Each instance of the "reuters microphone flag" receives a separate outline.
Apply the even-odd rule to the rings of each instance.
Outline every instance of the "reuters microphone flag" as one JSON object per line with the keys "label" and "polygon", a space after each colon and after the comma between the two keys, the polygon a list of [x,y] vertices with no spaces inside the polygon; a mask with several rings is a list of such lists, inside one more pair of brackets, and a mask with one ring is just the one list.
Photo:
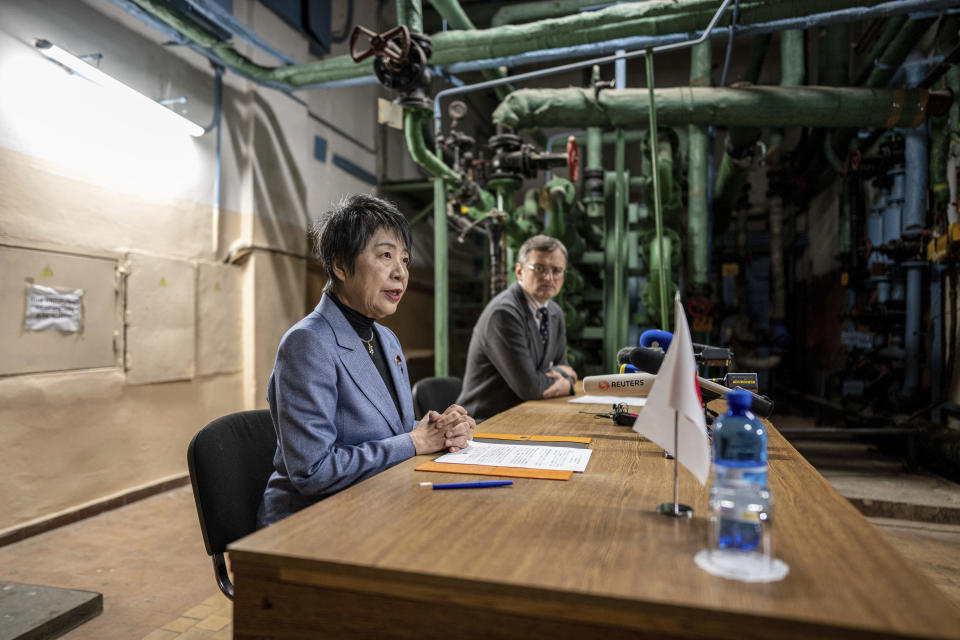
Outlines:
{"label": "reuters microphone flag", "polygon": [[[675,296],[675,326],[674,335],[645,405],[634,424],[633,430],[648,438],[672,455],[694,475],[702,485],[707,481],[710,464],[710,450],[697,376],[692,340],[679,295]],[[676,450],[674,451],[675,435],[676,424]]]}

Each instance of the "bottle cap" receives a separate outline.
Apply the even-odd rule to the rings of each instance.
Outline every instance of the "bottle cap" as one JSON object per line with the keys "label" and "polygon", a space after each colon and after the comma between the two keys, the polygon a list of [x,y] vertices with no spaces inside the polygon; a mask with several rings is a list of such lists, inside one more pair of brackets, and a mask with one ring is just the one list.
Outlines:
{"label": "bottle cap", "polygon": [[749,391],[741,389],[734,389],[727,392],[726,398],[729,408],[732,410],[746,411],[750,409],[752,400],[752,396]]}

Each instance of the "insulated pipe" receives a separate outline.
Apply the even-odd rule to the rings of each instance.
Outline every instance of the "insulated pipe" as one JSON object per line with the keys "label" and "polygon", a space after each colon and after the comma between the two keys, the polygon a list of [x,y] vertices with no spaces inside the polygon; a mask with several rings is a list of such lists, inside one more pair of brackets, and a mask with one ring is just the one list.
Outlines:
{"label": "insulated pipe", "polygon": [[[782,32],[780,40],[781,74],[780,86],[798,86],[803,85],[806,72],[805,63],[804,37],[802,31],[793,30]],[[776,159],[781,150],[784,133],[781,127],[771,133],[769,148]]]}
{"label": "insulated pipe", "polygon": [[448,228],[446,214],[446,188],[443,179],[434,179],[434,206],[433,210],[434,246],[434,376],[449,376],[449,311],[448,307],[449,291],[448,258]]}
{"label": "insulated pipe", "polygon": [[867,54],[862,65],[853,76],[853,85],[863,85],[866,81],[870,74],[874,69],[877,62],[886,50],[895,37],[899,34],[908,19],[908,15],[898,15],[890,17],[886,21],[883,30],[874,45]]}
{"label": "insulated pipe", "polygon": [[[760,137],[761,131],[753,126],[741,128],[732,128],[728,130],[724,152],[715,179],[713,192],[715,220],[719,219],[720,223],[718,227],[725,228],[729,214],[733,209],[747,179],[754,155],[751,149]],[[793,69],[787,61],[799,53],[801,73],[803,66],[803,34],[799,31],[800,37],[789,38],[795,31],[788,31],[781,34],[781,65],[786,69]],[[745,76],[744,81],[754,85],[758,80],[763,58],[754,51],[751,55],[752,60],[759,58],[759,63],[750,63],[750,73],[756,74]],[[754,48],[764,45],[763,41],[754,42]],[[799,51],[794,51],[793,45],[799,41]],[[774,135],[782,139],[782,131],[778,131]],[[777,147],[780,142],[771,142],[772,147]],[[784,44],[789,42],[791,46],[788,51]]]}
{"label": "insulated pipe", "polygon": [[[710,241],[708,234],[707,174],[709,158],[707,129],[700,125],[688,125],[689,160],[688,177],[688,229],[689,255],[688,272],[691,286],[702,289],[707,286],[709,279],[708,246]],[[690,86],[709,87],[711,83],[710,76],[712,51],[710,42],[705,42],[691,48]]]}
{"label": "insulated pipe", "polygon": [[[449,26],[456,30],[476,30],[475,26],[461,6],[458,0],[429,0],[433,6],[442,18],[446,20]],[[506,69],[502,67],[483,70],[482,74],[486,79],[501,78],[507,75]],[[493,88],[498,98],[502,99],[514,89],[508,85]]]}
{"label": "insulated pipe", "polygon": [[[737,88],[669,88],[655,90],[658,116],[661,125],[672,126],[684,124],[727,126],[781,127],[794,126],[821,127],[888,128],[919,125],[928,113],[945,113],[950,104],[950,95],[922,90],[900,90],[818,87],[755,87]],[[511,94],[494,110],[493,121],[517,128],[540,126],[586,127],[595,126],[609,128],[642,126],[648,117],[649,96],[641,89],[604,90],[595,98],[592,89],[568,88],[535,90],[521,89]]]}
{"label": "insulated pipe", "polygon": [[411,33],[422,33],[423,29],[422,10],[422,0],[397,0],[397,5],[396,9],[398,24],[407,26]]}
{"label": "insulated pipe", "polygon": [[[956,130],[957,105],[952,105],[947,115],[931,119],[930,185],[934,201],[940,210],[946,208],[951,200],[948,175],[948,160],[951,134]],[[946,54],[957,45],[960,16],[953,15],[943,18],[936,40],[936,52],[942,55]],[[943,88],[958,89],[953,83],[957,78],[957,66],[951,65],[943,82]]]}
{"label": "insulated pipe", "polygon": [[442,160],[428,149],[423,134],[423,120],[429,117],[429,113],[417,107],[405,107],[403,116],[404,133],[410,155],[415,162],[429,172],[432,176],[448,181],[454,186],[459,186],[462,181],[461,176],[445,165]]}
{"label": "insulated pipe", "polygon": [[596,0],[552,0],[548,2],[513,3],[499,8],[491,18],[491,26],[496,27],[506,25],[511,25],[561,16],[576,12],[588,7],[602,7],[606,4],[615,4],[611,2],[603,3]]}
{"label": "insulated pipe", "polygon": [[[912,50],[936,19],[935,17],[923,17],[907,21],[881,57],[876,62],[865,83],[866,87],[884,87],[906,58],[907,54]],[[914,82],[909,84],[915,86],[922,79],[922,75]]]}
{"label": "insulated pipe", "polygon": [[[715,0],[650,0],[646,2],[620,5],[599,11],[539,22],[534,25],[510,26],[474,31],[453,31],[434,35],[432,64],[446,66],[451,73],[518,64],[509,60],[511,55],[545,51],[539,62],[628,49],[664,46],[686,40],[700,30],[716,9]],[[372,82],[372,60],[354,64],[349,55],[329,57],[319,62],[279,67],[265,67],[238,53],[230,42],[221,40],[160,0],[128,0],[133,4],[179,32],[204,54],[237,73],[266,86],[288,90],[315,88]],[[910,11],[937,10],[955,7],[954,0],[804,0],[802,16],[796,16],[798,6],[795,0],[744,0],[741,4],[738,34],[757,34],[828,23],[858,21]],[[470,69],[455,69],[454,63],[480,60]],[[726,29],[715,29],[711,37],[726,36]],[[603,49],[589,49],[599,42]]]}

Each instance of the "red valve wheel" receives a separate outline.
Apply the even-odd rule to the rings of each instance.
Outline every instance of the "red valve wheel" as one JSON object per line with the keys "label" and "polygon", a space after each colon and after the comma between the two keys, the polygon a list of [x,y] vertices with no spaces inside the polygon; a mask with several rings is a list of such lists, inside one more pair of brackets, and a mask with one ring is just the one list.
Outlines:
{"label": "red valve wheel", "polygon": [[[410,33],[407,27],[403,25],[398,26],[382,34],[378,34],[359,25],[352,31],[350,39],[350,54],[353,62],[359,62],[373,55],[380,57],[397,64],[404,62],[408,55],[411,43]],[[360,36],[365,36],[369,42],[368,48],[363,51],[358,51],[357,46]]]}
{"label": "red valve wheel", "polygon": [[573,182],[577,181],[579,174],[579,151],[577,142],[575,136],[569,136],[567,142],[566,147],[567,163],[569,175],[569,179]]}

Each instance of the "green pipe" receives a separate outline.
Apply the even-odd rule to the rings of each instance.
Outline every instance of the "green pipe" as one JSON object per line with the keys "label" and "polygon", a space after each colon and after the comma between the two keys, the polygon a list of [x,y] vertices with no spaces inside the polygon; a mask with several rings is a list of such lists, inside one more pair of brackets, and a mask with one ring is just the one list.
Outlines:
{"label": "green pipe", "polygon": [[422,4],[422,0],[397,0],[397,16],[398,24],[407,26],[412,33],[423,33]]}
{"label": "green pipe", "polygon": [[616,367],[616,352],[621,345],[626,345],[628,313],[628,294],[625,275],[626,267],[626,212],[629,175],[626,169],[626,145],[623,129],[617,129],[618,138],[615,148],[615,164],[614,168],[617,177],[614,196],[614,244],[616,248],[613,263],[613,282],[615,314],[611,317],[616,320],[612,323],[616,330],[613,343],[608,345],[609,369]]}
{"label": "green pipe", "polygon": [[[717,0],[649,0],[640,2],[618,4],[599,10],[518,25],[507,25],[483,30],[446,32],[433,35],[434,49],[432,63],[442,65],[458,61],[499,57],[529,52],[612,40],[620,38],[696,32],[709,22],[717,8]],[[859,7],[880,4],[884,0],[804,0],[800,9],[797,0],[741,0],[739,23],[743,26],[775,20],[838,10],[847,7]]]}
{"label": "green pipe", "polygon": [[[826,86],[845,86],[849,84],[849,56],[850,30],[848,24],[835,24],[823,29],[820,41],[820,46],[818,78],[818,84]],[[828,130],[824,140],[824,156],[830,166],[838,173],[843,173],[843,159],[846,155],[846,149],[840,149],[840,155],[835,144],[835,137],[834,130]],[[846,137],[842,135],[841,140],[845,141]]]}
{"label": "green pipe", "polygon": [[[803,85],[805,76],[805,57],[804,36],[802,30],[788,30],[781,33],[780,41],[781,87],[793,87]],[[784,132],[782,128],[777,128],[770,134],[769,147],[771,151],[772,161],[777,162],[783,142]]]}
{"label": "green pipe", "polygon": [[865,83],[866,87],[884,87],[906,58],[909,53],[937,18],[935,17],[927,17],[907,21],[903,27],[884,52],[870,73]]}
{"label": "green pipe", "polygon": [[433,209],[434,239],[434,376],[449,376],[449,324],[448,301],[449,293],[448,270],[448,227],[446,217],[446,187],[442,178],[436,178],[434,182],[434,205]]}
{"label": "green pipe", "polygon": [[[665,272],[668,267],[662,263],[662,258],[665,254],[663,242],[663,231],[659,171],[653,171],[654,208],[657,242],[661,260],[659,272],[659,292],[661,327],[664,331],[670,329],[667,320],[667,306],[666,299],[667,295],[666,278]],[[647,49],[646,62],[649,108],[648,108],[651,155],[651,163],[653,167],[658,167],[658,144],[657,137],[658,117],[657,108],[655,100],[653,54],[652,49]]]}
{"label": "green pipe", "polygon": [[896,36],[900,33],[906,23],[909,19],[907,15],[896,15],[887,19],[880,35],[865,57],[863,62],[859,68],[854,74],[852,84],[857,85],[863,85],[875,67],[876,63]]}
{"label": "green pipe", "polygon": [[423,133],[422,122],[424,118],[429,117],[430,113],[417,107],[405,107],[403,116],[404,132],[409,152],[413,160],[435,177],[448,181],[454,186],[459,186],[462,182],[461,176],[448,167],[434,154],[427,147]]}
{"label": "green pipe", "polygon": [[409,224],[411,228],[416,225],[423,221],[426,217],[432,213],[434,206],[434,202],[430,201],[416,214],[410,219]]}
{"label": "green pipe", "polygon": [[[511,25],[479,30],[457,30],[433,34],[431,64],[443,66],[453,63],[612,40],[623,37],[648,36],[699,31],[709,22],[717,8],[717,0],[649,0],[617,5],[604,9],[522,25]],[[232,43],[221,40],[160,0],[130,0],[140,8],[177,30],[192,42],[216,55],[226,66],[263,84],[289,89],[371,75],[372,59],[355,64],[348,55],[336,56],[307,64],[270,67],[259,65],[236,51]],[[798,0],[741,0],[739,23],[744,26],[798,16]],[[885,0],[803,0],[802,16],[845,8],[877,5]],[[415,31],[423,30],[420,0],[406,0],[398,9],[398,18]]]}
{"label": "green pipe", "polygon": [[[656,308],[661,309],[661,322],[666,322],[662,317],[664,309],[672,309],[673,297],[676,291],[670,274],[674,258],[680,249],[680,244],[673,231],[665,228],[665,233],[658,239],[653,237],[645,246],[646,250],[645,254],[649,265],[649,276],[648,285],[643,298],[644,305],[651,315]],[[669,331],[672,327],[664,327]]]}
{"label": "green pipe", "polygon": [[[948,204],[950,197],[947,175],[947,164],[951,133],[956,131],[956,108],[954,103],[948,113],[943,116],[931,118],[930,171],[930,186],[935,204],[942,209]],[[960,16],[950,15],[943,19],[936,39],[935,50],[938,55],[946,55],[957,43],[957,34],[960,27]],[[952,66],[942,81],[942,87],[954,90],[957,86],[950,81],[956,79],[956,73],[952,79],[949,74],[956,71],[956,66]]]}
{"label": "green pipe", "polygon": [[750,153],[740,158],[736,158],[726,151],[722,156],[715,183],[714,199],[715,215],[724,219],[734,209],[749,175],[749,170],[752,165],[753,157]]}
{"label": "green pipe", "polygon": [[[476,30],[475,26],[460,4],[458,0],[430,0],[432,5],[453,30]],[[487,81],[504,77],[508,74],[505,68],[500,67],[495,69],[488,69],[480,72]],[[497,96],[500,100],[515,89],[509,85],[500,85],[493,88]]]}
{"label": "green pipe", "polygon": [[[926,114],[928,93],[924,90],[870,89],[822,87],[778,87],[754,86],[738,88],[706,88],[686,87],[658,89],[655,93],[659,122],[668,126],[687,124],[724,126],[785,127],[789,126],[889,128],[911,126]],[[533,126],[592,127],[612,128],[641,126],[648,117],[650,98],[638,89],[604,90],[595,98],[592,89],[569,88],[565,89],[520,89],[511,94],[494,110],[493,121],[517,128]]]}
{"label": "green pipe", "polygon": [[504,25],[512,25],[566,15],[576,12],[585,7],[596,6],[601,3],[596,0],[553,0],[547,1],[524,3],[516,3],[501,7],[494,14],[491,19],[491,26],[496,27]]}
{"label": "green pipe", "polygon": [[799,86],[803,84],[805,75],[804,48],[804,31],[798,29],[781,31],[781,81],[780,86]]}
{"label": "green pipe", "polygon": [[604,172],[605,194],[613,194],[612,203],[608,201],[604,213],[604,233],[603,237],[604,259],[603,291],[604,309],[604,317],[610,319],[604,323],[604,369],[610,371],[616,366],[616,354],[623,341],[621,337],[621,320],[624,313],[626,292],[624,274],[624,235],[626,227],[624,223],[625,191],[625,182],[628,178],[625,166],[625,143],[621,134],[615,147],[614,172]]}
{"label": "green pipe", "polygon": [[[744,74],[744,80],[753,84],[757,83],[766,57],[773,34],[760,34],[752,39],[751,52],[747,68]],[[695,83],[691,82],[692,86]]]}
{"label": "green pipe", "polygon": [[[699,287],[707,285],[709,278],[708,252],[709,248],[708,222],[707,183],[709,157],[707,128],[700,125],[688,125],[689,160],[688,171],[688,218],[689,276],[691,285]],[[712,44],[708,41],[694,46],[691,51],[690,86],[710,86],[710,74],[712,63]]]}
{"label": "green pipe", "polygon": [[[937,18],[933,16],[906,20],[885,49],[873,65],[864,84],[869,88],[885,87],[887,83],[904,61],[908,54]],[[855,131],[845,131],[837,133],[835,147],[846,156],[851,144],[855,146],[859,143],[854,139]],[[920,120],[900,125],[911,129],[918,124]],[[890,128],[874,125],[863,125],[862,128]]]}

